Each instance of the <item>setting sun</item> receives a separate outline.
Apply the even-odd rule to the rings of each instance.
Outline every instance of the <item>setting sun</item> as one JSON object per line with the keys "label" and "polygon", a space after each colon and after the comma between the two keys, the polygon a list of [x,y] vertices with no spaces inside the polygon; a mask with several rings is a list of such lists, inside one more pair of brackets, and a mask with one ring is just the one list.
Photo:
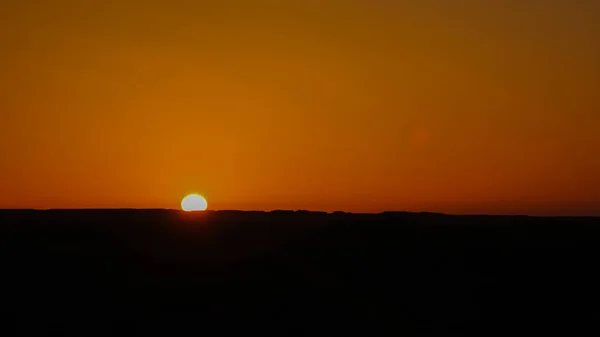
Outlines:
{"label": "setting sun", "polygon": [[203,211],[207,209],[207,202],[205,198],[197,194],[192,194],[187,196],[182,200],[181,205],[182,210],[189,212],[194,211]]}

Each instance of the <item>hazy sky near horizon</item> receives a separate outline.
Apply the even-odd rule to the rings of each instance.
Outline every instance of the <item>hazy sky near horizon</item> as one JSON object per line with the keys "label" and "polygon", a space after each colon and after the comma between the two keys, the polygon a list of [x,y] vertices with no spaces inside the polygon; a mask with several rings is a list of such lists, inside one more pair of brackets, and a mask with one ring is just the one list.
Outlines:
{"label": "hazy sky near horizon", "polygon": [[275,209],[280,208],[374,212],[385,210],[441,211],[459,213],[600,214],[600,1],[590,0],[429,0],[177,1],[173,0],[65,1],[1,0],[0,6],[0,208],[141,207],[178,208],[182,196],[195,191],[206,196],[211,209]]}

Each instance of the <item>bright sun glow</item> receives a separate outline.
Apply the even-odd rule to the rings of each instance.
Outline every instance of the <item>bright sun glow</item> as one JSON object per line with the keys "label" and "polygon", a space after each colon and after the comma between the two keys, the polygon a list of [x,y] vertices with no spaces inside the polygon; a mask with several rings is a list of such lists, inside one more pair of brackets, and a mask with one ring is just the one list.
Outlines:
{"label": "bright sun glow", "polygon": [[191,212],[192,211],[203,211],[207,209],[207,202],[205,198],[197,194],[192,194],[187,196],[182,200],[181,204],[181,208],[185,211]]}

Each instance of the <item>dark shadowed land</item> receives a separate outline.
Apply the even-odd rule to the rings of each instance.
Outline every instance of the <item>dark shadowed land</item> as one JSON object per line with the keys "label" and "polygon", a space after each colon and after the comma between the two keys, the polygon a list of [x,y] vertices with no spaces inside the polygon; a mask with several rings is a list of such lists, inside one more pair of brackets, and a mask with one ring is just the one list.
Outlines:
{"label": "dark shadowed land", "polygon": [[389,336],[502,336],[522,334],[538,335],[552,332],[570,336],[598,335],[600,319],[600,218],[460,216],[424,213],[336,214],[301,212],[243,212],[231,211],[196,213],[162,210],[84,210],[24,211],[0,211],[0,260],[2,268],[2,293],[1,302],[4,335],[52,335],[103,336],[113,335],[298,336],[334,336],[338,335]]}

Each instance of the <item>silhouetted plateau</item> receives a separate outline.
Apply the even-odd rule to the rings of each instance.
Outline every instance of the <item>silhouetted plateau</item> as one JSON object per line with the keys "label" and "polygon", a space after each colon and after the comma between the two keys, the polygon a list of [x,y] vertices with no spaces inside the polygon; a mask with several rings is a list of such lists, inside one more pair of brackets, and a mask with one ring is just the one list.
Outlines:
{"label": "silhouetted plateau", "polygon": [[598,335],[600,319],[600,279],[597,270],[600,253],[600,218],[501,216],[454,216],[431,213],[388,212],[377,214],[324,213],[283,211],[269,212],[211,211],[196,214],[165,210],[8,210],[0,212],[0,260],[2,268],[2,293],[1,302],[4,335],[107,335],[290,336],[335,336],[340,335],[389,336],[503,336],[519,334],[539,335],[552,332],[567,336]]}

